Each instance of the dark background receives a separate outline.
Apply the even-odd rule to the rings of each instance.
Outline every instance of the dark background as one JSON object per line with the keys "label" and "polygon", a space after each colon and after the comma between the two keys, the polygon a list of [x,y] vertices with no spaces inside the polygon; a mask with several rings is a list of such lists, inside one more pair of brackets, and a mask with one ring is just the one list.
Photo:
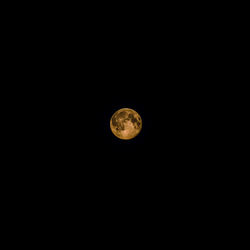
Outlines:
{"label": "dark background", "polygon": [[[114,173],[127,169],[124,179],[142,173],[144,168],[149,170],[148,176],[153,175],[163,178],[165,171],[170,171],[179,176],[173,165],[178,165],[185,176],[200,163],[205,165],[208,146],[207,141],[213,125],[209,117],[216,93],[216,81],[214,69],[215,61],[212,56],[213,50],[206,28],[206,23],[199,23],[197,19],[193,21],[187,13],[154,16],[150,18],[136,13],[130,18],[118,13],[112,16],[93,13],[87,17],[80,14],[60,17],[53,12],[48,21],[34,24],[26,45],[30,51],[27,60],[28,81],[37,83],[28,87],[27,92],[37,105],[29,104],[38,120],[34,120],[41,143],[40,147],[48,164],[62,165],[66,170],[68,165],[79,166],[80,176],[86,171],[94,175],[91,165],[103,174],[112,180],[116,180]],[[111,133],[109,127],[109,119],[115,111],[123,107],[134,108],[143,118],[143,130],[138,137],[130,141],[118,141]]]}
{"label": "dark background", "polygon": [[[146,226],[155,221],[167,219],[173,228],[189,220],[205,212],[207,217],[211,216],[204,211],[212,205],[208,202],[224,169],[217,167],[220,163],[217,157],[221,152],[221,139],[219,133],[218,118],[223,114],[217,104],[222,90],[218,84],[221,80],[219,75],[221,55],[219,34],[221,27],[212,28],[211,18],[206,18],[205,10],[196,11],[190,7],[191,12],[182,6],[145,10],[141,8],[106,12],[101,8],[85,9],[84,8],[62,11],[58,8],[50,8],[45,12],[33,11],[30,15],[21,17],[27,21],[15,23],[17,44],[12,40],[16,60],[13,62],[20,68],[15,74],[22,84],[14,90],[25,93],[19,96],[21,105],[16,108],[19,114],[19,143],[15,146],[20,152],[17,158],[25,166],[16,171],[25,176],[23,183],[32,194],[34,206],[49,212],[62,223],[59,217],[64,209],[68,210],[73,218],[81,221],[90,217],[97,223],[104,225],[112,222],[115,228],[122,224]],[[114,112],[123,107],[135,109],[142,117],[143,126],[140,134],[132,140],[124,141],[117,139],[111,132],[109,126],[110,118]]]}

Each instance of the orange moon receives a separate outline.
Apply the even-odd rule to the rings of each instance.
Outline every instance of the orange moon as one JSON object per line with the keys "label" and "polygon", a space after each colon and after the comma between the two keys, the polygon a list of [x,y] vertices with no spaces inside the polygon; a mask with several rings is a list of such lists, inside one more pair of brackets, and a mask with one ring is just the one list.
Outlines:
{"label": "orange moon", "polygon": [[114,113],[110,120],[110,127],[113,134],[120,139],[125,140],[129,140],[137,136],[140,132],[142,128],[142,120],[140,116],[135,110],[128,108],[124,108],[120,109]]}

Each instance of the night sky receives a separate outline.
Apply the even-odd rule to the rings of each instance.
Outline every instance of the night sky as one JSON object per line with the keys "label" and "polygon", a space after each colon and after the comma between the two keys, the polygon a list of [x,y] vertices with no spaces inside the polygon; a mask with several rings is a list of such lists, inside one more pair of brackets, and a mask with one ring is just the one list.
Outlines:
{"label": "night sky", "polygon": [[[109,217],[113,218],[117,216],[124,224],[139,221],[140,225],[147,225],[147,213],[160,220],[167,214],[172,222],[177,218],[189,219],[188,213],[196,212],[197,204],[202,207],[206,202],[203,198],[212,190],[211,177],[216,184],[218,174],[216,156],[220,154],[220,143],[215,138],[217,126],[215,115],[220,116],[216,109],[216,101],[220,92],[216,71],[214,51],[208,32],[204,32],[207,26],[206,22],[199,22],[185,11],[178,8],[174,11],[170,10],[164,13],[152,15],[147,12],[135,12],[129,16],[116,13],[114,18],[104,13],[86,16],[81,13],[75,14],[70,18],[54,18],[46,24],[42,22],[34,25],[32,40],[25,42],[25,46],[31,51],[25,65],[28,77],[23,79],[31,84],[21,87],[28,97],[22,98],[26,108],[21,108],[23,125],[28,133],[23,133],[25,143],[19,145],[26,152],[19,157],[27,156],[27,176],[41,189],[34,194],[43,194],[55,204],[66,201],[66,206],[72,205],[78,215],[86,208],[87,214],[94,213],[96,221],[100,220],[107,224]],[[136,110],[142,118],[142,129],[139,135],[133,139],[126,141],[115,138],[110,129],[110,118],[119,108],[130,108]],[[26,37],[23,30],[21,36]],[[19,77],[26,71],[22,70]]]}
{"label": "night sky", "polygon": [[[164,183],[164,179],[177,180],[179,187],[188,180],[194,180],[196,173],[209,161],[208,140],[212,134],[211,129],[214,125],[209,118],[214,99],[209,99],[216,80],[212,81],[209,54],[213,53],[203,38],[205,24],[194,26],[193,19],[188,23],[172,15],[167,16],[165,22],[161,21],[166,17],[160,15],[154,21],[149,18],[141,19],[135,15],[133,19],[120,19],[116,22],[111,17],[104,20],[92,19],[87,26],[85,16],[80,23],[81,15],[75,15],[75,25],[66,26],[67,22],[64,18],[65,25],[56,28],[50,24],[43,35],[37,34],[40,38],[34,38],[32,59],[39,57],[39,66],[33,64],[30,69],[32,73],[31,80],[36,80],[31,97],[38,104],[34,110],[35,115],[40,114],[32,122],[40,125],[38,137],[41,139],[39,155],[41,161],[54,165],[50,170],[55,174],[63,168],[71,178],[89,175],[89,180],[98,177],[102,187],[106,181],[115,181],[122,185],[131,178],[135,178],[133,183],[152,182],[156,185]],[[123,107],[133,108],[141,115],[143,123],[142,132],[135,138],[128,141],[119,140],[110,131],[109,122],[113,113]],[[36,29],[45,24],[36,25]]]}

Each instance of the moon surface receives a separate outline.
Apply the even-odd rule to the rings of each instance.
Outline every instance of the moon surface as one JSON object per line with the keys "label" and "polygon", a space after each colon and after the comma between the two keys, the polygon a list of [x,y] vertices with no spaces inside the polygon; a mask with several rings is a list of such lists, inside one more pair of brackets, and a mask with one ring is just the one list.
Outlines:
{"label": "moon surface", "polygon": [[115,112],[111,118],[110,123],[110,127],[113,134],[120,139],[127,140],[129,140],[137,136],[140,132],[142,128],[142,120],[140,116],[135,110],[128,108],[122,108]]}

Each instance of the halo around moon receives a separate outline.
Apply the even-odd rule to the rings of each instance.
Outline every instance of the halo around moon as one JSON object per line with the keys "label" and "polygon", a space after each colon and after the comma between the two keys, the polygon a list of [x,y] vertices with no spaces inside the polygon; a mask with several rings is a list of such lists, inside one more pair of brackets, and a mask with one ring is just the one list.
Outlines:
{"label": "halo around moon", "polygon": [[129,140],[137,136],[140,132],[142,128],[142,120],[140,116],[135,110],[128,108],[122,108],[115,112],[112,116],[110,122],[110,127],[113,134],[120,139],[127,140]]}

